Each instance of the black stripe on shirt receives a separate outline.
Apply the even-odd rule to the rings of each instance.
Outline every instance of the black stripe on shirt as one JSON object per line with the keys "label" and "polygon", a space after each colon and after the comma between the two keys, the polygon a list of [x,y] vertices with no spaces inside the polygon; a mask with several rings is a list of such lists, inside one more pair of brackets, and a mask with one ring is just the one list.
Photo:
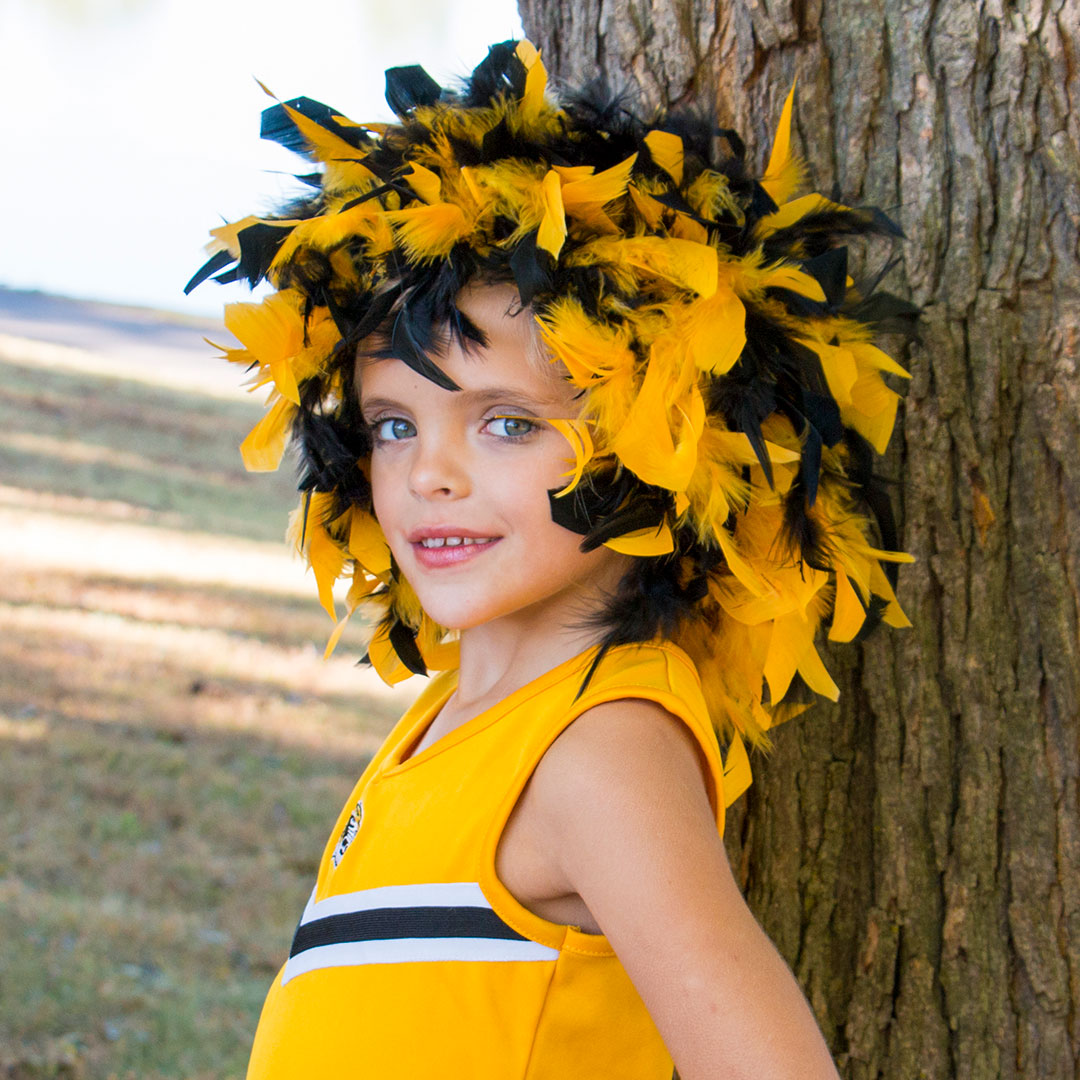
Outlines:
{"label": "black stripe on shirt", "polygon": [[290,957],[312,948],[348,942],[410,938],[480,938],[529,941],[509,926],[490,908],[461,906],[455,907],[420,907],[382,908],[344,913],[313,920],[298,927],[290,952]]}

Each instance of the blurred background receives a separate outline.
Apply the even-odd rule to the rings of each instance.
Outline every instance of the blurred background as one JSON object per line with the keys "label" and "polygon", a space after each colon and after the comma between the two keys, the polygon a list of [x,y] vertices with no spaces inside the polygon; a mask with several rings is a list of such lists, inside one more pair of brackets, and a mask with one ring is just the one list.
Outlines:
{"label": "blurred background", "polygon": [[286,515],[295,502],[293,475],[245,475],[236,447],[262,412],[204,339],[224,340],[217,318],[223,302],[247,298],[245,289],[207,284],[185,299],[181,287],[203,260],[202,245],[211,226],[271,207],[292,191],[305,163],[258,137],[263,82],[282,99],[307,94],[358,120],[390,118],[382,97],[384,67],[418,62],[442,82],[473,68],[491,43],[522,32],[513,0],[358,2],[329,0],[0,0],[1,196],[7,211],[0,239],[0,936],[0,1078],[242,1078],[261,998],[286,952],[332,821],[369,755],[419,687],[386,688],[363,668],[347,637],[330,663],[320,658],[331,624],[316,602],[313,582],[282,544]]}

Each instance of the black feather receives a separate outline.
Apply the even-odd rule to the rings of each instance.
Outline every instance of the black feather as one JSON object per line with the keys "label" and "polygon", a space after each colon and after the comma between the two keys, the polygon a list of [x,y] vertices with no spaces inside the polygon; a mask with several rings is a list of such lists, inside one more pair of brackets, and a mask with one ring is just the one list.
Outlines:
{"label": "black feather", "polygon": [[510,265],[522,304],[528,306],[538,294],[552,288],[554,264],[550,254],[537,247],[537,231],[535,230],[525,236],[517,245],[510,259]]}
{"label": "black feather", "polygon": [[388,351],[388,355],[400,360],[419,374],[446,390],[457,391],[461,388],[429,358],[428,352],[432,344],[430,333],[418,334],[423,325],[421,321],[410,317],[407,307],[400,307],[393,321]]}
{"label": "black feather", "polygon": [[847,288],[848,264],[848,251],[846,247],[839,247],[824,252],[802,263],[802,269],[817,280],[825,294],[827,303],[834,309],[843,303]]}
{"label": "black feather", "polygon": [[407,669],[414,674],[427,675],[427,670],[417,644],[415,631],[399,620],[395,618],[388,631],[388,639],[398,658]]}
{"label": "black feather", "polygon": [[470,107],[485,107],[501,95],[510,95],[519,99],[524,92],[527,71],[516,55],[517,41],[508,40],[491,46],[485,58],[474,70],[466,85],[464,104]]}
{"label": "black feather", "polygon": [[385,73],[385,99],[396,115],[405,119],[418,106],[429,106],[438,102],[443,91],[438,83],[419,65],[388,68]]}
{"label": "black feather", "polygon": [[286,110],[285,105],[316,123],[358,150],[370,140],[364,129],[341,126],[334,118],[339,113],[324,104],[305,97],[299,97],[282,104],[277,104],[264,110],[261,117],[260,138],[272,141],[302,156],[312,157],[309,143]]}
{"label": "black feather", "polygon": [[805,489],[801,479],[795,479],[784,498],[784,521],[780,538],[795,559],[819,571],[829,571],[832,552],[821,524],[809,511]]}
{"label": "black feather", "polygon": [[244,278],[253,287],[264,278],[268,269],[279,249],[288,236],[291,228],[257,222],[238,232],[237,238],[241,251],[240,257],[236,267],[237,278]]}
{"label": "black feather", "polygon": [[204,281],[225,267],[237,260],[228,250],[218,252],[209,259],[192,277],[185,286],[183,291],[185,296]]}

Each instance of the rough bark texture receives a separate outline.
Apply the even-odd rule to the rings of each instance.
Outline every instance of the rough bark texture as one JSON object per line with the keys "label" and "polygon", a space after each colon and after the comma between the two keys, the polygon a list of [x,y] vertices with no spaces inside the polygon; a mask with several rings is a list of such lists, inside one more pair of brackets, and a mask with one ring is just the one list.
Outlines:
{"label": "rough bark texture", "polygon": [[777,731],[774,755],[757,761],[755,788],[730,819],[731,853],[751,904],[802,981],[846,1077],[1066,1078],[1080,1073],[1080,645],[1080,260],[1080,1],[772,0],[710,4],[697,0],[521,0],[524,25],[555,75],[576,83],[597,73],[639,86],[645,104],[715,99],[721,122],[743,131],[762,164],[784,94],[798,75],[797,129],[815,186],[888,208],[907,234],[888,285],[925,306],[923,341],[907,355],[913,377],[886,469],[905,479],[896,489],[905,546],[919,561],[901,572],[900,599],[915,625],[832,656],[844,697]]}

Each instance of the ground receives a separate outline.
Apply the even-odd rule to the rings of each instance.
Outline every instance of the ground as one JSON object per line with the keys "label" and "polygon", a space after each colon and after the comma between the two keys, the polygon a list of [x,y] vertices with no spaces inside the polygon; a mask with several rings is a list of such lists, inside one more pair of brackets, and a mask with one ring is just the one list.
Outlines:
{"label": "ground", "polygon": [[89,1080],[241,1078],[261,999],[285,953],[333,820],[368,757],[416,688],[389,691],[361,667],[355,639],[325,664],[320,655],[331,624],[315,600],[313,582],[282,544],[285,519],[295,500],[290,469],[275,477],[245,475],[235,447],[260,414],[259,404],[229,390],[228,367],[199,338],[206,328],[146,314],[0,291],[0,886],[0,1077]]}

